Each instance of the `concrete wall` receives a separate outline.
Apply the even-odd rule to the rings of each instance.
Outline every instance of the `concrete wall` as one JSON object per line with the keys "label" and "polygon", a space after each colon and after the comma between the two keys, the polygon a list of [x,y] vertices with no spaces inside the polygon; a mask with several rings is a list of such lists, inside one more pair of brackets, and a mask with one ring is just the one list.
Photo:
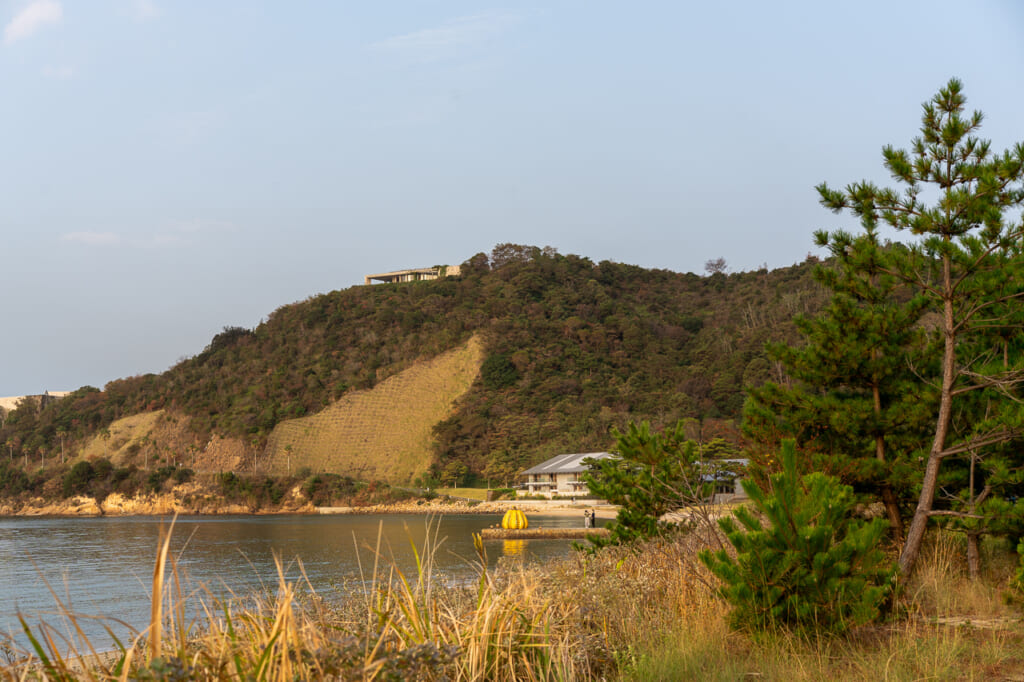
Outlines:
{"label": "concrete wall", "polygon": [[68,395],[71,391],[47,391],[41,394],[22,396],[0,397],[0,408],[9,412],[15,409],[20,401],[26,399],[32,399],[38,404],[45,404],[50,401],[62,398]]}
{"label": "concrete wall", "polygon": [[426,268],[416,268],[369,275],[364,277],[364,284],[369,285],[374,281],[386,283],[393,283],[432,280],[448,276],[459,276],[461,272],[461,267],[457,265],[449,265]]}

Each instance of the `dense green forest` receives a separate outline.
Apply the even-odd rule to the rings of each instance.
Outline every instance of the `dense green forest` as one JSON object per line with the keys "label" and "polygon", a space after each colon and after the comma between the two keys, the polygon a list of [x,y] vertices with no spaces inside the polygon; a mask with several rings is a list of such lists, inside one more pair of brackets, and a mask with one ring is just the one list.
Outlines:
{"label": "dense green forest", "polygon": [[88,386],[43,408],[28,404],[7,416],[0,438],[12,458],[72,448],[122,416],[164,408],[189,415],[198,445],[215,433],[260,448],[277,422],[315,413],[349,391],[369,388],[420,360],[437,355],[479,334],[487,346],[480,376],[450,418],[435,427],[437,466],[460,461],[475,473],[499,475],[559,452],[600,450],[610,446],[609,427],[644,419],[659,427],[689,416],[719,435],[730,430],[742,411],[745,385],[758,385],[779,371],[764,353],[765,342],[796,340],[793,314],[815,312],[827,296],[811,276],[814,260],[781,269],[725,274],[719,262],[708,277],[559,254],[550,248],[502,244],[463,263],[461,276],[430,281],[355,287],[316,296],[276,310],[254,329],[224,328],[203,351],[162,373],[113,380],[100,390]]}

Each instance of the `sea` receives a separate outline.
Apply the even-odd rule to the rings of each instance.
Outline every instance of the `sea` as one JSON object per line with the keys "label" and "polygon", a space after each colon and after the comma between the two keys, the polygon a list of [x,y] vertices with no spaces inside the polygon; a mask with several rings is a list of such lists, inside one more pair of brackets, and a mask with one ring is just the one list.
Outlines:
{"label": "sea", "polygon": [[[327,601],[346,599],[378,578],[399,571],[412,580],[426,553],[432,557],[432,580],[448,583],[474,582],[481,572],[481,561],[473,545],[473,534],[500,521],[500,516],[489,514],[434,516],[406,514],[348,515],[290,515],[62,518],[0,517],[0,642],[22,647],[27,643],[22,621],[37,635],[43,631],[75,642],[80,627],[96,648],[114,648],[113,636],[127,643],[149,623],[154,566],[162,537],[170,536],[169,554],[176,567],[182,594],[237,598],[276,590],[280,576]],[[572,540],[486,540],[483,547],[489,569],[501,561],[543,561],[572,554]],[[530,515],[531,525],[553,528],[581,526],[577,517]],[[72,624],[66,617],[67,612],[77,615]]]}

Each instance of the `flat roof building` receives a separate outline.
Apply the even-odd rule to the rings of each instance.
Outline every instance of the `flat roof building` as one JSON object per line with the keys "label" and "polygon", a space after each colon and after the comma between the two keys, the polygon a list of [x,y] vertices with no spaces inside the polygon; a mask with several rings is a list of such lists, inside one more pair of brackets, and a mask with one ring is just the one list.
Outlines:
{"label": "flat roof building", "polygon": [[374,281],[386,283],[393,283],[432,280],[444,277],[460,275],[461,268],[457,265],[448,265],[446,266],[436,266],[425,268],[415,268],[377,274],[367,275],[364,279],[364,284],[369,285]]}

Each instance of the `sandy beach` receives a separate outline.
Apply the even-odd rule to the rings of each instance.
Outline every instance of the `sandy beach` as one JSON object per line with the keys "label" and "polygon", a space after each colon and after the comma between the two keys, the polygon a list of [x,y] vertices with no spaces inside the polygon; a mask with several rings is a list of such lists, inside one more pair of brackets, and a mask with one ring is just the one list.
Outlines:
{"label": "sandy beach", "polygon": [[519,509],[528,515],[532,514],[563,517],[579,516],[582,521],[584,511],[594,511],[598,520],[607,520],[615,518],[618,507],[607,503],[589,504],[585,501],[567,502],[563,500],[550,501],[546,500],[503,500],[487,502],[453,499],[443,501],[437,499],[428,501],[420,500],[412,502],[360,507],[318,507],[317,512],[321,514],[376,514],[399,513],[448,514],[501,514],[514,507]]}

